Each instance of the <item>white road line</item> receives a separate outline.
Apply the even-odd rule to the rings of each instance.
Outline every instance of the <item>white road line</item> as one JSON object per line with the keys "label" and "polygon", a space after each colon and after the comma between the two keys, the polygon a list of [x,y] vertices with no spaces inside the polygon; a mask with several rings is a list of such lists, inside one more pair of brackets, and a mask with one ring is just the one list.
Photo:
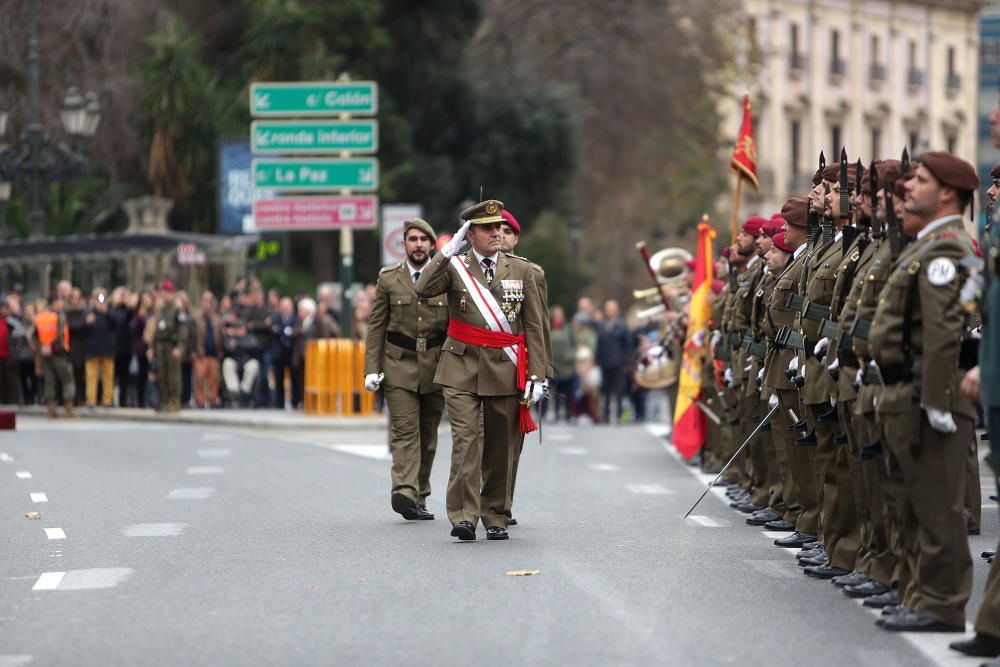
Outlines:
{"label": "white road line", "polygon": [[595,463],[588,466],[591,470],[602,472],[612,472],[617,471],[621,469],[619,465],[604,463]]}
{"label": "white road line", "polygon": [[585,456],[587,453],[587,449],[580,447],[565,447],[559,449],[559,453],[564,455],[573,456]]}
{"label": "white road line", "polygon": [[152,524],[134,524],[121,529],[122,535],[126,537],[168,537],[181,535],[187,525],[186,523],[154,523]]}
{"label": "white road line", "polygon": [[45,503],[49,501],[46,494],[42,492],[34,492],[30,494],[30,498],[32,502],[37,503]]}
{"label": "white road line", "polygon": [[65,576],[67,572],[46,572],[41,575],[33,586],[32,590],[55,590],[59,585]]}
{"label": "white road line", "polygon": [[223,474],[224,470],[222,467],[214,466],[195,466],[186,468],[186,474],[191,475],[214,475]]}
{"label": "white road line", "polygon": [[388,451],[384,443],[379,445],[335,445],[330,448],[335,451],[377,460],[391,460],[391,453]]}
{"label": "white road line", "polygon": [[57,540],[66,539],[66,534],[62,528],[45,528],[44,530],[48,539],[53,540]]}
{"label": "white road line", "polygon": [[227,448],[206,448],[197,450],[197,456],[201,458],[213,459],[226,458],[232,454],[232,450]]}
{"label": "white road line", "polygon": [[702,526],[712,528],[718,528],[727,527],[731,524],[727,522],[715,519],[711,517],[703,515],[690,515],[688,519]]}
{"label": "white road line", "polygon": [[169,500],[197,500],[209,498],[216,490],[210,487],[202,487],[200,488],[182,488],[171,490],[166,498]]}
{"label": "white road line", "polygon": [[1,453],[0,454],[0,462],[12,462],[15,460],[10,455],[4,452],[3,452]]}
{"label": "white road line", "polygon": [[27,471],[17,471],[15,474],[18,479],[31,479],[32,477],[31,473]]}
{"label": "white road line", "polygon": [[232,439],[232,434],[226,433],[203,433],[201,439],[204,441],[227,441]]}
{"label": "white road line", "polygon": [[672,493],[674,492],[659,484],[628,484],[624,487],[629,491],[635,494],[666,495],[674,494]]}
{"label": "white road line", "polygon": [[95,569],[71,570],[65,573],[65,577],[58,585],[59,591],[104,589],[112,588],[126,581],[134,572],[131,568],[93,568]]}
{"label": "white road line", "polygon": [[554,433],[552,434],[547,434],[545,437],[550,440],[559,442],[562,441],[569,441],[573,440],[575,436],[573,434],[565,433]]}

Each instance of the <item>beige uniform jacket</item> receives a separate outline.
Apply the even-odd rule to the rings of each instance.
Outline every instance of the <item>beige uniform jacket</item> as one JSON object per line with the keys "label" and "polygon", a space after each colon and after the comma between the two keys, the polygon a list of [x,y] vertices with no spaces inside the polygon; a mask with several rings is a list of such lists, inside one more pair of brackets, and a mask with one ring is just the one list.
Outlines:
{"label": "beige uniform jacket", "polygon": [[[514,309],[515,315],[510,327],[514,335],[525,334],[528,353],[527,378],[534,376],[539,380],[545,377],[547,359],[544,340],[544,323],[547,317],[542,305],[531,264],[522,258],[499,253],[491,287],[487,285],[482,269],[471,250],[459,256],[481,289],[490,291],[498,303]],[[503,350],[467,344],[449,337],[444,344],[434,381],[439,384],[483,396],[502,396],[518,394],[515,366]],[[488,329],[487,323],[470,296],[458,271],[443,254],[439,253],[431,260],[415,285],[416,295],[425,296],[446,293],[450,317],[483,329]],[[503,281],[518,281],[522,301],[505,300]]]}
{"label": "beige uniform jacket", "polygon": [[[423,394],[441,391],[441,387],[433,381],[441,353],[441,344],[433,345],[435,338],[445,338],[449,319],[446,295],[441,293],[425,298],[419,297],[415,291],[407,265],[403,262],[383,269],[379,274],[366,337],[364,374],[385,373],[384,384]],[[411,340],[417,349],[409,349]]]}
{"label": "beige uniform jacket", "polygon": [[[901,254],[893,266],[879,300],[871,325],[869,347],[885,378],[890,369],[905,368],[908,363],[916,362],[914,382],[887,383],[881,394],[877,408],[880,414],[899,414],[912,409],[916,404],[974,418],[977,413],[972,403],[959,392],[959,384],[965,372],[959,368],[959,352],[966,328],[966,314],[958,297],[967,274],[959,263],[975,254],[970,237],[964,232],[961,220],[956,218],[926,236],[911,243]],[[910,299],[910,355],[903,352],[906,299]]]}
{"label": "beige uniform jacket", "polygon": [[[799,282],[808,253],[804,252],[797,258],[791,259],[786,267],[777,278],[767,306],[764,328],[770,342],[773,343],[774,337],[782,326],[790,326],[794,324],[798,313],[786,306],[789,295],[797,293]],[[765,360],[765,372],[762,385],[771,389],[781,389],[792,390],[797,387],[786,377],[785,372],[791,359],[795,356],[795,350],[788,348],[777,348],[772,345],[768,350]]]}
{"label": "beige uniform jacket", "polygon": [[[800,314],[800,322],[806,348],[800,361],[806,367],[805,380],[801,391],[803,403],[811,405],[827,403],[836,389],[836,385],[824,364],[818,362],[813,354],[814,345],[818,342],[821,319],[812,319]],[[843,256],[843,243],[841,238],[833,242],[818,254],[809,274],[805,295],[808,303],[829,307],[833,299],[837,271]]]}

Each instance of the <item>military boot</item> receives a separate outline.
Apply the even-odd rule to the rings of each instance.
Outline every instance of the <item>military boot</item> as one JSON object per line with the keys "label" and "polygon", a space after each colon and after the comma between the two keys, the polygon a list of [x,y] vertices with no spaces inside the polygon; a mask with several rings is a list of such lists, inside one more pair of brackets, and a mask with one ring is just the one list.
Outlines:
{"label": "military boot", "polygon": [[56,419],[57,417],[56,405],[55,401],[47,401],[47,417],[50,419]]}

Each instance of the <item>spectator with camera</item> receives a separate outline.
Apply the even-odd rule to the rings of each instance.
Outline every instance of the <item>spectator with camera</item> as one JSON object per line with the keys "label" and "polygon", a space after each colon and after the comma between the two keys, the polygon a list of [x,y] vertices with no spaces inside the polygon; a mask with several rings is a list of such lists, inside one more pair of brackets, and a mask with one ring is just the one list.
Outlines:
{"label": "spectator with camera", "polygon": [[85,359],[86,393],[86,402],[88,407],[93,408],[98,404],[98,384],[101,388],[101,403],[103,407],[112,407],[114,381],[114,359],[116,351],[115,324],[109,312],[110,305],[107,293],[101,288],[97,288],[92,293],[89,306],[84,317],[84,339],[83,343]]}

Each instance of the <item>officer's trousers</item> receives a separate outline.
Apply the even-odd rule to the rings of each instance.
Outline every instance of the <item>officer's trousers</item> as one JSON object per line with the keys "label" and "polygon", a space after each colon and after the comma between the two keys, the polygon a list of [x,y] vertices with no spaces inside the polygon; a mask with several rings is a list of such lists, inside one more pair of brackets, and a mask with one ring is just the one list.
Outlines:
{"label": "officer's trousers", "polygon": [[385,386],[384,391],[390,418],[390,448],[393,460],[391,474],[392,492],[401,492],[420,506],[425,506],[427,496],[431,494],[430,475],[437,445],[437,431],[444,405],[443,393],[439,391],[423,394],[394,386]]}

